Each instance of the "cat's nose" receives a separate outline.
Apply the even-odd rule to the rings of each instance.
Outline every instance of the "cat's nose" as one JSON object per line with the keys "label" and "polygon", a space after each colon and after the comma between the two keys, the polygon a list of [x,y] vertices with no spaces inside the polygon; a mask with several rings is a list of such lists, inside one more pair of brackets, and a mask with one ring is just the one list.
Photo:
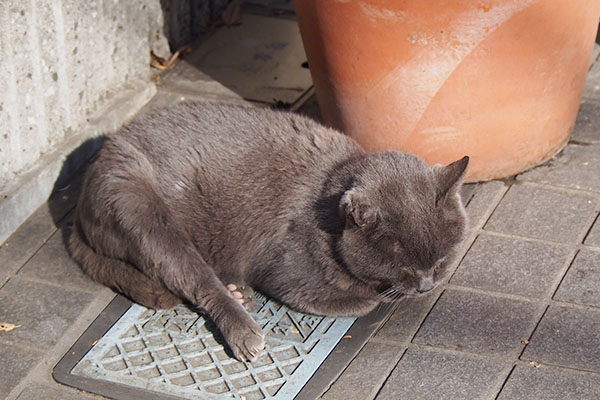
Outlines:
{"label": "cat's nose", "polygon": [[435,285],[433,277],[424,277],[419,280],[419,284],[416,290],[421,293],[423,293],[427,292],[431,290],[435,287]]}

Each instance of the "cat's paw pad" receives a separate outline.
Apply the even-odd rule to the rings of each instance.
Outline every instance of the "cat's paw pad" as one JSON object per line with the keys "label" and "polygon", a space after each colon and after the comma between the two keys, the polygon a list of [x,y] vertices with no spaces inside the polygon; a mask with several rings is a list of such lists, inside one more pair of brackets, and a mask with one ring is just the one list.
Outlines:
{"label": "cat's paw pad", "polygon": [[226,285],[226,287],[233,298],[239,303],[247,307],[251,304],[254,298],[254,291],[250,287],[243,285],[238,285],[231,283]]}
{"label": "cat's paw pad", "polygon": [[265,346],[264,335],[261,328],[252,320],[252,324],[245,325],[231,332],[228,336],[227,341],[234,355],[238,360],[245,361],[255,361]]}

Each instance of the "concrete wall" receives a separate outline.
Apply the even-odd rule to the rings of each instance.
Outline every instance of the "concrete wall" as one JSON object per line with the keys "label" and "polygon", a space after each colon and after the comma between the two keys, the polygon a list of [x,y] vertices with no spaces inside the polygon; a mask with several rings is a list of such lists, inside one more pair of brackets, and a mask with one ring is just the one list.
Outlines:
{"label": "concrete wall", "polygon": [[190,43],[193,39],[206,30],[214,20],[218,19],[230,0],[161,0],[160,2],[163,9],[164,19],[164,31],[173,52],[185,45]]}
{"label": "concrete wall", "polygon": [[[98,148],[97,136],[114,131],[137,112],[157,91],[150,79],[150,50],[164,57],[169,55],[167,36],[186,43],[208,23],[210,13],[223,7],[222,0],[152,0],[134,1],[126,0],[0,0],[0,243],[4,241],[24,220],[48,198],[61,174],[66,177]],[[165,20],[170,21],[166,36],[164,30]],[[191,8],[197,10],[190,19]],[[187,21],[178,27],[178,22]],[[174,43],[174,48],[183,43]]]}

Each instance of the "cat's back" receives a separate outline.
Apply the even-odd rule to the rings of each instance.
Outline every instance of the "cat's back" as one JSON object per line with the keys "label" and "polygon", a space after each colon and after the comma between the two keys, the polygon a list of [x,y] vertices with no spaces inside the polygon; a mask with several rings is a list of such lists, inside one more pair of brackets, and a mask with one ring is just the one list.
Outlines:
{"label": "cat's back", "polygon": [[126,158],[143,158],[145,163],[156,168],[163,179],[175,179],[179,176],[200,173],[208,184],[223,180],[240,183],[261,179],[280,180],[284,176],[290,179],[300,179],[321,171],[362,150],[358,144],[348,137],[324,126],[307,117],[293,113],[266,108],[208,103],[187,102],[152,111],[130,123],[108,141],[106,151],[113,153],[128,153]]}
{"label": "cat's back", "polygon": [[185,102],[152,111],[133,121],[122,129],[114,138],[115,141],[127,141],[150,157],[164,157],[178,150],[193,149],[194,153],[204,157],[218,156],[222,158],[229,155],[237,157],[258,149],[263,153],[263,158],[273,151],[280,151],[287,149],[301,156],[307,152],[312,153],[316,150],[354,149],[356,145],[352,140],[330,129],[324,127],[312,119],[291,112],[275,110],[268,108],[210,103]]}

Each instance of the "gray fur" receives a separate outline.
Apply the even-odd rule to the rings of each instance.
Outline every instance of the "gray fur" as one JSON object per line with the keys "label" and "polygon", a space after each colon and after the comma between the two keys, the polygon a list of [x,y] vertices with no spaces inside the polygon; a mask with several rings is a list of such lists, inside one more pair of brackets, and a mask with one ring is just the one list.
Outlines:
{"label": "gray fur", "polygon": [[354,140],[307,118],[291,113],[258,108],[196,103],[184,103],[152,113],[133,121],[107,140],[85,178],[70,242],[72,256],[92,278],[144,305],[155,308],[169,308],[185,300],[203,310],[214,321],[237,358],[253,360],[264,346],[262,330],[224,286],[229,283],[256,289],[300,311],[323,315],[362,316],[381,302],[427,291],[441,280],[463,236],[466,217],[457,192],[469,158],[465,157],[447,167],[429,167],[417,157],[396,150],[367,155]]}

